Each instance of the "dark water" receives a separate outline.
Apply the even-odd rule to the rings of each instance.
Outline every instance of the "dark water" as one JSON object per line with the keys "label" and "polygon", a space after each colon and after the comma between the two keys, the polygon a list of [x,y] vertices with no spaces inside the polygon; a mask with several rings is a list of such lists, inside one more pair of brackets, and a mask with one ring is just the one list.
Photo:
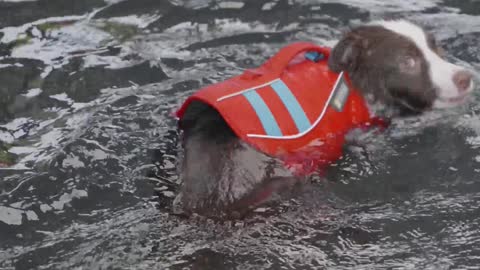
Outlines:
{"label": "dark water", "polygon": [[282,46],[292,41],[307,40],[326,45],[332,45],[347,25],[384,17],[402,17],[418,22],[435,33],[453,61],[480,72],[480,0],[415,1],[345,0],[266,1],[148,0],[38,0],[21,2],[0,1],[0,164],[9,166],[0,170],[0,269],[478,269],[480,264],[480,109],[475,98],[468,106],[447,112],[433,112],[419,118],[398,121],[383,135],[362,135],[349,147],[344,158],[328,172],[326,179],[315,179],[301,190],[296,198],[277,206],[273,214],[258,214],[241,222],[216,223],[200,218],[182,219],[169,214],[169,205],[176,192],[177,180],[176,162],[177,136],[171,113],[188,95],[200,87],[240,73],[242,69],[258,65]]}

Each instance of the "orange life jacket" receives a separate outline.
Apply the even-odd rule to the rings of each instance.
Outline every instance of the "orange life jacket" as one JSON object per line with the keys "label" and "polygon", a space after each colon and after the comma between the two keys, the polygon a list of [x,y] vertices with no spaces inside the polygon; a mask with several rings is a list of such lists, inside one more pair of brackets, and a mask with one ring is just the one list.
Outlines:
{"label": "orange life jacket", "polygon": [[[177,117],[181,119],[189,104],[196,99],[208,104],[217,110],[240,139],[248,143],[256,149],[269,155],[283,159],[290,168],[297,173],[307,174],[320,166],[328,164],[341,157],[345,136],[351,129],[363,125],[369,125],[372,119],[364,98],[352,85],[346,73],[333,73],[327,66],[330,49],[306,42],[298,42],[285,47],[257,69],[246,70],[243,74],[219,83],[208,86],[198,91],[188,98],[177,112]],[[304,57],[302,62],[295,61],[299,55]]]}

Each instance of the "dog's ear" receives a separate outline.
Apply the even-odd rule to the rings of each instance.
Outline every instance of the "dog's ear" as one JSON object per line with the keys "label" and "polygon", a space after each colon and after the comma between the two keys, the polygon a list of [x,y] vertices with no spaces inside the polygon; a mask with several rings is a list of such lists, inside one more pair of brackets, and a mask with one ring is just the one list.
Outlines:
{"label": "dog's ear", "polygon": [[337,44],[332,50],[328,61],[328,65],[331,70],[338,73],[342,71],[350,71],[354,70],[357,63],[357,59],[360,53],[361,45],[359,39],[352,35],[347,35],[337,43]]}

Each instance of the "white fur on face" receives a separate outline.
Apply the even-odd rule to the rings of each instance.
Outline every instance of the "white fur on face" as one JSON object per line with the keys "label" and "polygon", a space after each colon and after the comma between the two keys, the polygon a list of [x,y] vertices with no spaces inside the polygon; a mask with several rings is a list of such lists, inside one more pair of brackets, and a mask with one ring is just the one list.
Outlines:
{"label": "white fur on face", "polygon": [[379,21],[372,23],[372,24],[381,26],[389,30],[408,38],[413,41],[423,54],[425,59],[429,65],[429,74],[432,82],[437,91],[438,97],[434,104],[434,107],[441,108],[456,105],[454,100],[459,97],[464,96],[473,90],[473,82],[471,82],[468,90],[463,93],[460,93],[453,80],[454,74],[464,69],[461,67],[445,61],[428,46],[426,35],[422,28],[410,22],[402,20],[395,20],[391,21]]}

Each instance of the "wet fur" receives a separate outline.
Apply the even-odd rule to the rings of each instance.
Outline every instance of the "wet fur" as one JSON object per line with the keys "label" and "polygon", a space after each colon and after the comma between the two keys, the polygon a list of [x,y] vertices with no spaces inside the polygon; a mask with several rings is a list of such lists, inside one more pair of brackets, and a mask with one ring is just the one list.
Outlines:
{"label": "wet fur", "polygon": [[[281,190],[288,190],[296,182],[290,173],[276,160],[256,151],[238,139],[217,111],[211,107],[200,102],[193,102],[179,123],[180,129],[184,131],[183,137],[184,157],[181,176],[183,182],[181,190],[175,201],[174,206],[177,213],[197,213],[211,217],[222,218],[241,217],[259,203],[256,198],[263,192],[272,193]],[[334,72],[347,71],[354,85],[366,96],[383,103],[388,107],[394,108],[394,116],[409,114],[417,114],[434,107],[442,91],[431,78],[429,62],[424,53],[425,48],[417,46],[419,42],[378,25],[365,25],[352,30],[344,36],[332,50],[328,65]],[[431,35],[425,33],[425,39],[431,51],[439,55],[441,51]],[[398,24],[402,27],[406,28],[415,26]]]}
{"label": "wet fur", "polygon": [[[419,113],[432,107],[436,96],[435,90],[428,74],[428,65],[419,49],[405,37],[391,33],[391,31],[378,26],[364,26],[355,29],[346,35],[333,49],[329,61],[329,68],[334,72],[347,71],[354,85],[365,95],[372,95],[375,101],[380,101],[388,106],[395,106],[401,114]],[[415,72],[408,70],[405,55],[413,58],[417,63]]]}
{"label": "wet fur", "polygon": [[[174,203],[174,211],[178,214],[187,214],[196,213],[218,219],[238,218],[242,217],[258,204],[257,198],[266,196],[275,191],[287,190],[297,182],[287,170],[276,160],[256,151],[246,144],[240,141],[217,111],[213,108],[201,102],[192,102],[179,124],[181,129],[184,130],[183,137],[184,159],[182,163],[181,177],[183,181],[181,191]],[[237,182],[236,179],[243,179]]]}

